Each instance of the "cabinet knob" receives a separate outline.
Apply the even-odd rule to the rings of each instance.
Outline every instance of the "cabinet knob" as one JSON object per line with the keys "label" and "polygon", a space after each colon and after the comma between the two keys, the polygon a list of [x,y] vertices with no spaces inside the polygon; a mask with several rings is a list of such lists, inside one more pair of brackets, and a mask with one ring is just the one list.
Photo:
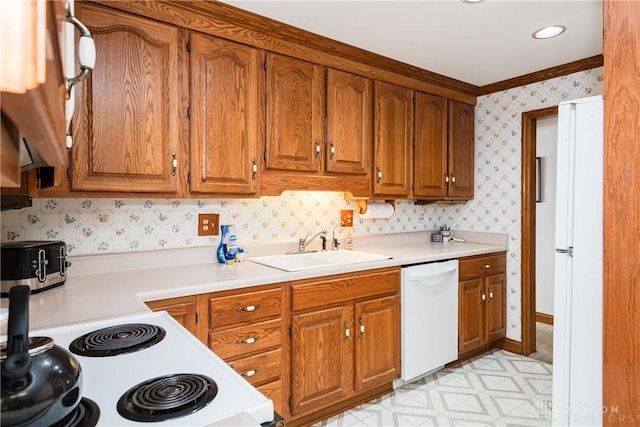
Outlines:
{"label": "cabinet knob", "polygon": [[482,269],[490,269],[490,264],[484,264],[486,265],[482,265],[481,268]]}
{"label": "cabinet knob", "polygon": [[245,339],[240,339],[236,341],[236,344],[252,344],[261,338],[258,336],[254,336],[256,337],[253,337]]}
{"label": "cabinet knob", "polygon": [[378,167],[376,167],[376,182],[379,183],[382,178],[383,175],[381,169]]}
{"label": "cabinet knob", "polygon": [[451,182],[455,184],[456,180],[455,176],[452,176],[451,180],[453,181]]}
{"label": "cabinet knob", "polygon": [[73,77],[66,79],[66,98],[69,99],[71,95],[71,90],[73,86],[87,78],[95,66],[96,54],[95,44],[90,32],[86,26],[74,16],[73,12],[71,9],[70,5],[67,5],[67,11],[66,21],[72,24],[78,29],[80,33],[78,49],[78,59],[80,66],[80,73]]}
{"label": "cabinet knob", "polygon": [[489,293],[489,300],[490,302],[493,298],[493,293],[491,290]]}
{"label": "cabinet knob", "polygon": [[363,322],[362,319],[363,318],[359,318],[360,329],[359,336],[361,336],[363,335],[365,331],[365,327]]}
{"label": "cabinet knob", "polygon": [[258,169],[255,158],[253,158],[251,159],[252,167],[251,165],[252,176],[252,180],[255,180]]}
{"label": "cabinet knob", "polygon": [[175,151],[174,150],[171,154],[172,158],[171,164],[172,166],[172,170],[171,172],[172,176],[175,176],[178,165],[178,163]]}
{"label": "cabinet knob", "polygon": [[445,175],[445,183],[449,183],[449,176],[447,175]]}
{"label": "cabinet knob", "polygon": [[483,302],[486,301],[486,295],[484,291],[481,294],[481,299]]}
{"label": "cabinet knob", "polygon": [[333,143],[330,143],[330,153],[329,158],[332,159],[333,159],[333,157],[335,153],[335,147]]}
{"label": "cabinet knob", "polygon": [[240,373],[241,376],[246,377],[251,377],[255,375],[259,370],[261,368],[257,367],[253,369],[243,373]]}
{"label": "cabinet knob", "polygon": [[343,339],[343,341],[346,341],[350,335],[350,330],[348,325],[346,321],[343,322],[345,330],[345,335]]}
{"label": "cabinet knob", "polygon": [[321,151],[321,146],[319,140],[316,139],[315,142],[316,149],[315,152],[315,158],[318,158]]}
{"label": "cabinet knob", "polygon": [[258,304],[254,305],[250,305],[246,307],[237,307],[236,310],[238,312],[251,312],[256,310],[261,306]]}

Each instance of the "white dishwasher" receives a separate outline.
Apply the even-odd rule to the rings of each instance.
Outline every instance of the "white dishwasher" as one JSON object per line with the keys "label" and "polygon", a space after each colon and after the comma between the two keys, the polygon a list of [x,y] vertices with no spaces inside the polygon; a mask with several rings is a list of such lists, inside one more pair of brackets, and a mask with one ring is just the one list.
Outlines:
{"label": "white dishwasher", "polygon": [[402,343],[401,356],[401,366],[402,372],[400,381],[395,384],[397,386],[418,378],[442,367],[447,363],[456,360],[458,356],[458,260],[428,263],[402,267],[401,300]]}

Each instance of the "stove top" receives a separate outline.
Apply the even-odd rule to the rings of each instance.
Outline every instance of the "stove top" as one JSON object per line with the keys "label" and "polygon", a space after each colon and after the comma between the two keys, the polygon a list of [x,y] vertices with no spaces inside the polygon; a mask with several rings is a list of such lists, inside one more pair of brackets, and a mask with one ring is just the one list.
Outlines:
{"label": "stove top", "polygon": [[[159,398],[172,401],[169,405],[178,408],[179,416],[151,422],[144,420],[147,426],[205,426],[242,413],[247,414],[256,421],[256,425],[272,421],[274,416],[273,403],[247,382],[221,359],[199,341],[164,311],[29,332],[34,336],[49,336],[60,346],[67,348],[78,338],[105,328],[120,339],[127,339],[132,336],[118,331],[123,325],[138,324],[150,325],[164,330],[164,337],[152,345],[133,352],[119,354],[107,357],[96,357],[78,354],[74,355],[83,369],[83,396],[97,403],[100,413],[97,426],[141,426],[140,422],[122,414],[122,409],[130,405],[130,401],[118,403],[128,395],[134,395],[133,400],[142,401],[142,407],[149,407],[147,399],[155,400]],[[184,388],[197,401],[195,405],[175,400],[176,392]],[[136,391],[141,385],[144,390],[144,398]]]}

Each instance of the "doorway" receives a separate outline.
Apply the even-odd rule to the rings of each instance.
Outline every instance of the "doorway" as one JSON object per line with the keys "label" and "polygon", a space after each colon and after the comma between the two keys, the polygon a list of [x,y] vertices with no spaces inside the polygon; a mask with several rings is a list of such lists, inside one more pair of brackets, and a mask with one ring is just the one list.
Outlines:
{"label": "doorway", "polygon": [[522,160],[521,167],[522,171],[521,182],[522,193],[521,200],[521,310],[521,353],[527,356],[536,351],[536,291],[535,287],[536,279],[535,269],[536,265],[536,181],[536,150],[537,120],[558,115],[558,106],[546,108],[522,113],[522,140],[521,144]]}

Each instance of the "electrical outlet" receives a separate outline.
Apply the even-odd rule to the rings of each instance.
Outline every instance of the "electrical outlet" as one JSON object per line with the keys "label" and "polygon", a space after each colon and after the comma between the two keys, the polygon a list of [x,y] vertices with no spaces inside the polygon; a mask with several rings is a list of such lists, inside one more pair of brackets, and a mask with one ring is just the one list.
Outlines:
{"label": "electrical outlet", "polygon": [[341,214],[340,219],[341,217],[341,223],[342,223],[344,227],[352,227],[353,225],[353,210],[341,210]]}
{"label": "electrical outlet", "polygon": [[198,214],[198,236],[213,236],[219,234],[219,214]]}

